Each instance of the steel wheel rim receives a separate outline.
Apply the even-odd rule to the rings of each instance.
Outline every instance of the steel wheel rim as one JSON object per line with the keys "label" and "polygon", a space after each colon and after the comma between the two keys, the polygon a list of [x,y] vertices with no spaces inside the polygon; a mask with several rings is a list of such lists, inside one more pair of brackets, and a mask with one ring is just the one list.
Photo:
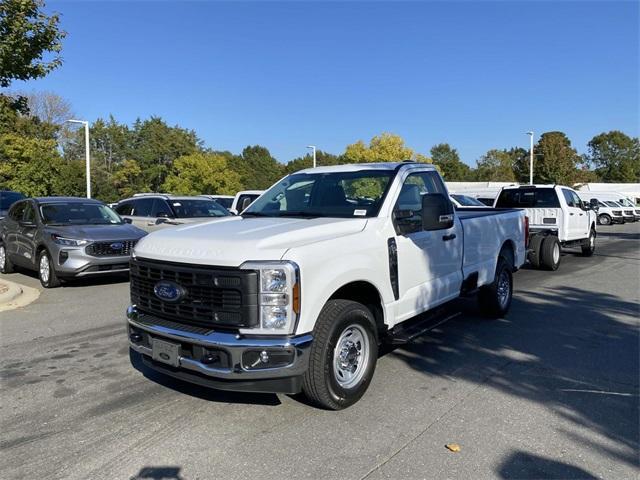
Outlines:
{"label": "steel wheel rim", "polygon": [[590,241],[589,239],[590,244],[590,248],[593,249],[595,246],[595,237],[592,233],[590,236]]}
{"label": "steel wheel rim", "polygon": [[50,265],[48,259],[46,255],[42,255],[40,261],[39,269],[40,277],[43,282],[44,283],[48,283],[50,275]]}
{"label": "steel wheel rim", "polygon": [[333,356],[333,364],[334,376],[338,384],[343,388],[347,389],[352,388],[358,384],[364,377],[369,361],[370,351],[369,338],[363,327],[356,324],[352,324],[343,330],[335,345]]}
{"label": "steel wheel rim", "polygon": [[607,216],[603,216],[600,221],[602,222],[600,223],[607,225],[609,222],[609,220]]}
{"label": "steel wheel rim", "polygon": [[553,260],[554,264],[557,264],[559,262],[560,256],[560,248],[558,244],[556,243],[555,242],[553,249]]}
{"label": "steel wheel rim", "polygon": [[5,246],[0,246],[0,266],[3,270],[5,268],[6,256]]}
{"label": "steel wheel rim", "polygon": [[509,299],[510,293],[510,282],[508,273],[506,270],[502,270],[499,276],[497,286],[497,294],[499,303],[502,308],[506,307]]}

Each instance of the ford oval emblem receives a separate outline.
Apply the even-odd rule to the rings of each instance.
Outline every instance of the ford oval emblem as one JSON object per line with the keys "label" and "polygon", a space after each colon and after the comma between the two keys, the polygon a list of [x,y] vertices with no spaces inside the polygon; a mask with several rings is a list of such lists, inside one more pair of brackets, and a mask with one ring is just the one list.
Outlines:
{"label": "ford oval emblem", "polygon": [[124,246],[125,245],[121,242],[115,242],[110,244],[110,248],[113,250],[122,250]]}
{"label": "ford oval emblem", "polygon": [[176,302],[183,298],[186,294],[186,290],[181,286],[173,282],[169,281],[161,281],[156,283],[154,287],[154,294],[160,299],[167,302]]}

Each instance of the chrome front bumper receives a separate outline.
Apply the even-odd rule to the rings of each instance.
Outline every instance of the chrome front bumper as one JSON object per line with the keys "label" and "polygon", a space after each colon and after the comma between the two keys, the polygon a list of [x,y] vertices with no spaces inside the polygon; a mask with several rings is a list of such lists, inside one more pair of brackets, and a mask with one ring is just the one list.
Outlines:
{"label": "chrome front bumper", "polygon": [[[184,380],[226,390],[259,391],[281,391],[298,390],[298,387],[288,388],[262,387],[258,384],[265,380],[301,378],[308,367],[310,350],[313,338],[310,334],[294,336],[253,337],[225,332],[216,331],[211,328],[192,327],[161,319],[139,312],[134,305],[127,309],[128,332],[130,348],[143,356],[144,363],[151,368]],[[151,338],[177,343],[181,345],[177,367],[156,362],[152,360]],[[268,362],[256,362],[263,352],[265,357],[276,357],[288,359],[274,367],[269,367]],[[221,364],[212,364],[206,361],[216,354],[227,359]],[[209,379],[214,382],[200,382],[192,375],[184,375],[180,372],[195,374],[202,379]],[[255,388],[251,388],[251,382],[256,382]],[[224,382],[215,384],[216,379]]]}

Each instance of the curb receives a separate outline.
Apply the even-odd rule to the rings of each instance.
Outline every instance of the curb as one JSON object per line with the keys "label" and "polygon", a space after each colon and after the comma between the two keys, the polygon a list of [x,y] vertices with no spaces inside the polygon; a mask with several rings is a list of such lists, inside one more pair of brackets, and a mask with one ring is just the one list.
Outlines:
{"label": "curb", "polygon": [[8,287],[6,291],[0,293],[0,312],[6,311],[25,306],[37,299],[41,293],[37,289],[21,285],[4,279],[0,279],[0,286],[4,285],[4,286]]}

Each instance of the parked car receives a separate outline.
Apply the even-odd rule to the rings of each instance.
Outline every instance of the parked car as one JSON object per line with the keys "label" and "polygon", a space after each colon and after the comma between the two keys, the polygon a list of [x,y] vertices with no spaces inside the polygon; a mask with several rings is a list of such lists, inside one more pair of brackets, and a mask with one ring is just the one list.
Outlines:
{"label": "parked car", "polygon": [[477,293],[481,310],[490,317],[502,317],[508,313],[512,295],[512,273],[525,262],[526,223],[523,210],[468,209],[454,210],[444,183],[434,166],[407,162],[320,167],[291,174],[274,185],[239,216],[227,221],[179,227],[153,233],[137,244],[132,258],[131,305],[127,312],[131,359],[135,368],[149,368],[186,381],[220,389],[294,393],[302,391],[316,404],[329,409],[342,409],[354,403],[363,395],[373,377],[381,341],[405,342],[424,331],[426,319],[439,318],[441,305],[460,296]]}
{"label": "parked car", "polygon": [[148,232],[187,223],[194,223],[226,218],[232,216],[230,212],[213,200],[199,196],[177,196],[165,194],[145,194],[120,201],[115,208],[116,213],[129,220],[136,226]]}
{"label": "parked car", "polygon": [[129,267],[129,257],[132,249],[145,232],[125,222],[111,209],[99,201],[83,198],[61,197],[42,197],[21,200],[13,204],[7,216],[0,223],[0,272],[12,273],[14,265],[37,271],[42,285],[46,288],[58,287],[62,279],[108,274],[128,273]]}
{"label": "parked car", "polygon": [[623,217],[625,222],[635,222],[636,218],[634,210],[624,206],[620,203],[615,201],[605,200],[604,199],[604,203],[613,209],[620,211]]}
{"label": "parked car", "polygon": [[479,208],[483,208],[488,206],[483,203],[477,199],[467,195],[451,193],[450,195],[450,199],[453,204],[456,208],[464,207]]}
{"label": "parked car", "polygon": [[581,198],[595,198],[601,202],[614,202],[619,205],[627,221],[636,221],[640,220],[640,206],[635,205],[635,203],[623,193],[612,192],[586,191],[578,192]]}
{"label": "parked car", "polygon": [[10,207],[17,201],[26,198],[22,193],[13,191],[0,190],[0,219],[5,217]]}
{"label": "parked car", "polygon": [[234,198],[231,208],[229,208],[230,212],[237,215],[247,208],[252,203],[265,191],[262,190],[249,190],[238,192]]}
{"label": "parked car", "polygon": [[593,201],[597,202],[598,225],[608,225],[616,223],[625,224],[625,219],[622,213],[622,209],[618,206],[611,207],[613,206],[593,198]]}
{"label": "parked car", "polygon": [[496,199],[495,208],[524,208],[529,222],[529,244],[528,259],[535,268],[542,267],[548,270],[557,270],[561,257],[561,248],[580,247],[584,256],[592,256],[596,246],[596,229],[597,217],[594,209],[596,202],[589,204],[584,203],[573,189],[565,186],[549,185],[528,185],[530,186],[504,187]]}
{"label": "parked car", "polygon": [[232,208],[234,199],[235,198],[234,196],[226,195],[203,195],[215,201],[223,207],[228,210]]}

